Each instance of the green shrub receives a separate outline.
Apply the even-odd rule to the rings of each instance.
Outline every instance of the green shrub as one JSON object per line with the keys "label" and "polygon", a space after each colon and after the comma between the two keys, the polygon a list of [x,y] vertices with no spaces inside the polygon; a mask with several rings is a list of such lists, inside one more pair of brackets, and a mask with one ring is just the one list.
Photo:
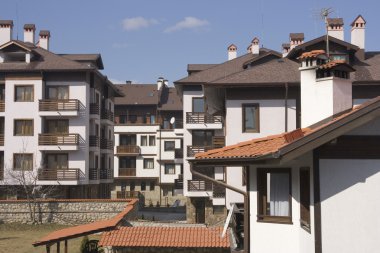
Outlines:
{"label": "green shrub", "polygon": [[88,236],[84,236],[82,239],[80,247],[80,252],[82,253],[86,253],[86,245],[89,240]]}

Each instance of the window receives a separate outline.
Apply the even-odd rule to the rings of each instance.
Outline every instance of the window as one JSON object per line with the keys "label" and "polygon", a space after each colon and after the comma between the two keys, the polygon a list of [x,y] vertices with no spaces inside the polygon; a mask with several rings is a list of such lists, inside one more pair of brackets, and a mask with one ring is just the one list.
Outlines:
{"label": "window", "polygon": [[33,85],[24,85],[20,86],[15,86],[15,101],[18,102],[33,102],[34,98],[34,89]]}
{"label": "window", "polygon": [[120,140],[119,138],[120,144],[121,145],[136,145],[136,135],[120,135]]}
{"label": "window", "polygon": [[165,166],[165,174],[175,174],[175,164],[167,163],[163,166]]}
{"label": "window", "polygon": [[154,191],[155,189],[155,183],[156,182],[152,181],[150,183],[150,191]]}
{"label": "window", "polygon": [[207,130],[196,130],[192,131],[192,146],[197,147],[208,147],[212,146],[213,131]]}
{"label": "window", "polygon": [[278,169],[258,169],[257,172],[258,201],[258,221],[270,222],[285,223],[291,223],[291,178],[290,169],[284,168],[280,168]]}
{"label": "window", "polygon": [[143,135],[141,137],[141,146],[147,146],[147,136]]}
{"label": "window", "polygon": [[5,101],[5,85],[0,85],[0,101]]}
{"label": "window", "polygon": [[47,120],[46,123],[46,133],[55,134],[65,134],[69,133],[69,120]]}
{"label": "window", "polygon": [[144,157],[143,162],[144,169],[154,169],[154,159],[152,158],[145,158]]}
{"label": "window", "polygon": [[29,154],[23,153],[21,154],[14,154],[13,157],[13,169],[16,170],[28,171],[33,170],[33,154]]}
{"label": "window", "polygon": [[219,215],[224,214],[224,208],[225,210],[224,206],[213,206],[213,214],[215,215]]}
{"label": "window", "polygon": [[146,183],[147,182],[143,181],[141,183],[141,191],[146,191]]}
{"label": "window", "polygon": [[47,98],[50,99],[58,100],[69,99],[69,86],[48,86],[47,89]]}
{"label": "window", "polygon": [[175,142],[173,141],[165,141],[164,144],[164,150],[167,151],[174,151],[175,149]]}
{"label": "window", "polygon": [[135,191],[135,182],[130,182],[130,191]]}
{"label": "window", "polygon": [[119,115],[119,123],[122,124],[126,124],[127,122],[127,115]]}
{"label": "window", "polygon": [[193,98],[193,103],[192,112],[204,113],[205,111],[205,106],[204,99],[203,97],[201,98]]}
{"label": "window", "polygon": [[45,161],[45,165],[47,169],[67,169],[68,167],[68,154],[46,154]]}
{"label": "window", "polygon": [[119,168],[136,168],[136,158],[134,157],[120,156],[119,159]]}
{"label": "window", "polygon": [[310,169],[306,167],[300,169],[300,217],[301,227],[309,231],[310,231]]}
{"label": "window", "polygon": [[14,120],[14,136],[33,136],[34,134],[33,120]]}
{"label": "window", "polygon": [[243,132],[252,132],[256,133],[260,131],[259,128],[259,104],[243,104],[242,108],[243,110]]}
{"label": "window", "polygon": [[155,136],[151,136],[153,135],[149,136],[149,146],[155,146],[156,145],[155,142],[156,138],[155,140]]}

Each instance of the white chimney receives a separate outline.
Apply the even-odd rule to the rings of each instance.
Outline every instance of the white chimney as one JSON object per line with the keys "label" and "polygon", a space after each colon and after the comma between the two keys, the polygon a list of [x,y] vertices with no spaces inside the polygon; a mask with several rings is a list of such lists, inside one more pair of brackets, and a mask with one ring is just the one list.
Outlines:
{"label": "white chimney", "polygon": [[164,83],[164,78],[163,77],[159,77],[157,81],[157,90],[160,90],[162,87]]}
{"label": "white chimney", "polygon": [[314,50],[312,51],[303,53],[298,59],[300,60],[301,64],[300,71],[301,83],[301,128],[308,127],[316,123],[326,119],[344,111],[352,108],[352,82],[350,79],[350,72],[355,71],[350,65],[341,61],[332,61],[328,62],[327,56],[324,50]]}
{"label": "white chimney", "polygon": [[35,25],[33,24],[25,24],[24,27],[24,42],[28,42],[34,44],[35,44]]}
{"label": "white chimney", "polygon": [[344,41],[344,23],[342,18],[327,18],[327,29],[328,35]]}
{"label": "white chimney", "polygon": [[259,40],[256,36],[251,42],[251,53],[255,55],[258,55],[259,53]]}
{"label": "white chimney", "polygon": [[304,40],[304,33],[290,33],[290,50],[299,45],[303,44]]}
{"label": "white chimney", "polygon": [[282,53],[283,57],[286,57],[290,50],[290,44],[288,43],[283,43],[282,46]]}
{"label": "white chimney", "polygon": [[169,83],[167,79],[164,79],[163,82],[164,86],[167,87],[168,87]]}
{"label": "white chimney", "polygon": [[228,60],[231,60],[236,58],[237,56],[237,49],[236,45],[232,44],[230,46],[229,45],[227,49],[228,51]]}
{"label": "white chimney", "polygon": [[49,50],[50,31],[46,30],[41,30],[39,34],[39,41],[38,46],[47,50]]}
{"label": "white chimney", "polygon": [[0,20],[0,45],[2,45],[12,40],[13,20]]}
{"label": "white chimney", "polygon": [[365,48],[365,28],[366,22],[364,18],[360,15],[351,23],[351,44],[353,44],[364,50]]}

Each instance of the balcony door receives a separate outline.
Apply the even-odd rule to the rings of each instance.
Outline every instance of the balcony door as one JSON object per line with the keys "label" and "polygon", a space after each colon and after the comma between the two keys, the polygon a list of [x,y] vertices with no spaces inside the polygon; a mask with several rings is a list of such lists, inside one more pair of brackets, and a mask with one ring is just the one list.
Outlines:
{"label": "balcony door", "polygon": [[133,145],[137,145],[137,140],[136,135],[120,135],[120,145],[122,146]]}
{"label": "balcony door", "polygon": [[192,112],[199,113],[204,113],[205,111],[205,104],[203,96],[202,98],[193,98]]}
{"label": "balcony door", "polygon": [[58,120],[47,120],[46,123],[46,133],[51,134],[68,134],[69,132],[69,120],[65,119],[60,119]]}
{"label": "balcony door", "polygon": [[211,147],[212,145],[212,139],[214,134],[212,130],[195,130],[193,131],[192,132],[192,146],[195,147]]}
{"label": "balcony door", "polygon": [[47,89],[47,97],[48,99],[57,100],[62,100],[69,99],[69,87],[67,86],[48,86]]}
{"label": "balcony door", "polygon": [[199,224],[201,224],[205,223],[205,201],[202,197],[201,199],[197,199],[194,204],[195,208],[195,222]]}
{"label": "balcony door", "polygon": [[45,158],[46,168],[49,169],[59,170],[68,169],[68,154],[46,154]]}
{"label": "balcony door", "polygon": [[119,160],[119,168],[136,168],[136,158],[134,157],[120,157]]}

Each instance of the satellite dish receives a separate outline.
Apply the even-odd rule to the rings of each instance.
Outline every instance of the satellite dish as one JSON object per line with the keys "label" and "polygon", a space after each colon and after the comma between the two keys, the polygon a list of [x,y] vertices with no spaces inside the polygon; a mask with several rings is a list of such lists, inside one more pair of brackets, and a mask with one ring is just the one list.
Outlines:
{"label": "satellite dish", "polygon": [[170,119],[170,123],[173,124],[175,123],[175,117],[173,117]]}

